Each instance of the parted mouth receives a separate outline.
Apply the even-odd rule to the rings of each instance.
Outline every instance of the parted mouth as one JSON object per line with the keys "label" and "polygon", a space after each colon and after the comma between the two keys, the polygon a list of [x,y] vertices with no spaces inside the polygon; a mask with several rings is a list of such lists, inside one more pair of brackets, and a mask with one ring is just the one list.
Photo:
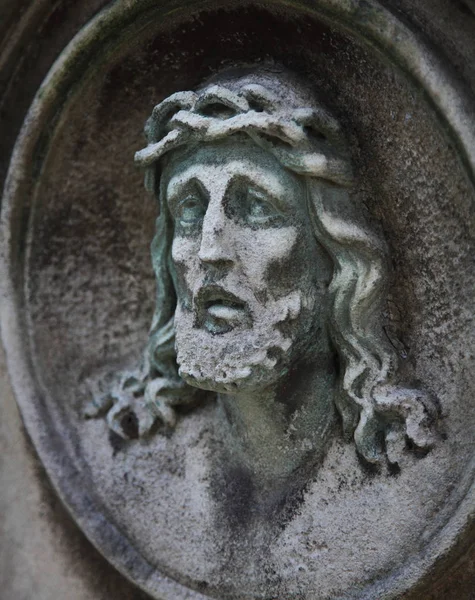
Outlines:
{"label": "parted mouth", "polygon": [[233,293],[218,285],[209,285],[201,287],[195,297],[194,308],[198,327],[203,327],[214,334],[225,333],[239,326],[250,326],[250,316],[247,303]]}

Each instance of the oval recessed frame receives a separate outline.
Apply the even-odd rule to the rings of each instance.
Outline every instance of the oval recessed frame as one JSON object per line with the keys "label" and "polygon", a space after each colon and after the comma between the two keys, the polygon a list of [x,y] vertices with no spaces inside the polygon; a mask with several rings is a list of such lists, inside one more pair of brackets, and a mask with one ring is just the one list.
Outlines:
{"label": "oval recessed frame", "polygon": [[[76,467],[70,449],[45,415],[41,385],[36,377],[28,337],[28,324],[23,317],[24,299],[25,240],[32,209],[31,192],[47,158],[48,142],[69,101],[90,74],[94,63],[107,61],[117,47],[132,41],[152,18],[173,24],[199,10],[216,9],[216,2],[177,0],[160,2],[160,7],[150,0],[112,2],[77,34],[57,60],[37,93],[16,143],[5,187],[2,209],[2,252],[4,260],[1,274],[2,302],[1,323],[9,370],[18,403],[29,434],[42,461],[58,493],[78,524],[90,540],[119,571],[152,596],[166,600],[190,599],[203,600],[208,597],[190,589],[163,575],[136,550],[131,542],[97,507],[93,496],[89,493],[85,475]],[[399,67],[423,92],[456,145],[468,178],[475,184],[475,119],[472,99],[447,66],[416,33],[375,0],[293,0],[290,8],[300,14],[305,13],[325,20],[361,39]],[[463,546],[475,505],[473,484],[465,499],[454,508],[450,520],[417,556],[394,572],[351,595],[356,598],[390,598],[409,590],[455,549]],[[267,4],[268,8],[290,7],[288,2],[276,0]],[[473,472],[466,475],[472,481]]]}

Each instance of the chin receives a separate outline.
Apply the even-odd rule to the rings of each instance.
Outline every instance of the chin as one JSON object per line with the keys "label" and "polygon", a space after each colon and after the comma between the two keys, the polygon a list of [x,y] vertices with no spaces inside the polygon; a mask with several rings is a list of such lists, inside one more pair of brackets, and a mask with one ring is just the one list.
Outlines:
{"label": "chin", "polygon": [[222,394],[258,393],[270,388],[278,383],[283,375],[275,368],[270,368],[262,364],[248,364],[243,356],[240,362],[235,356],[232,365],[228,361],[226,366],[221,364],[214,369],[207,359],[201,364],[197,355],[193,364],[179,363],[179,375],[190,386],[209,391]]}
{"label": "chin", "polygon": [[287,331],[287,336],[277,327],[276,321],[263,314],[261,319],[255,320],[250,328],[236,327],[218,334],[211,332],[196,320],[191,311],[177,307],[175,318],[175,345],[179,375],[188,385],[202,389],[225,394],[248,393],[266,390],[278,384],[285,377],[297,347],[297,330]]}

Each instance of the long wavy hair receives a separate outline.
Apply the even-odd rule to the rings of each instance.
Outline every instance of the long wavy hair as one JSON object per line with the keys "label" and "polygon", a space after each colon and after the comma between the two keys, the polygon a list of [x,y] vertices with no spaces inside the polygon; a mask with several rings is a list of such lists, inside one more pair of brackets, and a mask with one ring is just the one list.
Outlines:
{"label": "long wavy hair", "polygon": [[175,407],[193,400],[197,391],[179,379],[174,344],[174,314],[177,300],[170,257],[173,229],[160,180],[160,159],[171,151],[244,134],[271,153],[287,168],[303,177],[306,183],[308,212],[316,238],[333,260],[333,275],[329,288],[331,312],[329,332],[340,363],[338,386],[334,395],[335,406],[341,416],[345,437],[353,439],[359,454],[372,464],[386,460],[392,445],[405,443],[426,451],[434,442],[433,425],[437,415],[436,404],[427,392],[400,386],[396,383],[397,357],[383,330],[382,316],[389,277],[384,241],[369,229],[349,192],[353,182],[351,163],[346,142],[339,123],[315,98],[314,94],[291,74],[279,69],[272,69],[230,71],[207,83],[197,92],[180,92],[169,97],[155,107],[146,127],[148,146],[136,154],[136,163],[146,169],[145,186],[157,197],[160,207],[152,249],[152,261],[157,284],[156,306],[141,378],[146,404],[156,417],[172,426],[176,418]]}

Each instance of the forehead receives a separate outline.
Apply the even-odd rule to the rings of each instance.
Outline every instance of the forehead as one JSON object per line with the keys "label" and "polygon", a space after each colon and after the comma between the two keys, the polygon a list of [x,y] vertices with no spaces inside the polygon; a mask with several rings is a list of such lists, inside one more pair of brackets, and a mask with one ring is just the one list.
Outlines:
{"label": "forehead", "polygon": [[229,180],[236,176],[248,179],[263,187],[272,187],[276,193],[283,194],[287,192],[301,190],[303,183],[300,178],[282,166],[278,160],[271,154],[250,141],[228,139],[219,143],[207,143],[195,148],[173,151],[167,159],[162,174],[162,183],[169,192],[181,184],[191,179],[197,179],[206,185],[214,186],[227,184]]}

